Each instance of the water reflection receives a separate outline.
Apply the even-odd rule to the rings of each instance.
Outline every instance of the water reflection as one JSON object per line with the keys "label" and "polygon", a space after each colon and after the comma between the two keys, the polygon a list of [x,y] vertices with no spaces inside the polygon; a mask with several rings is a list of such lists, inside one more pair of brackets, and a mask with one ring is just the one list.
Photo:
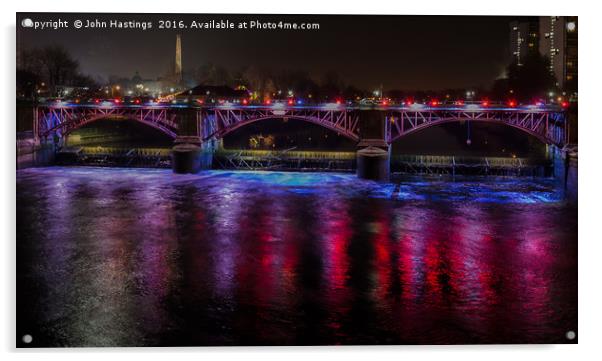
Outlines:
{"label": "water reflection", "polygon": [[564,333],[576,329],[576,211],[560,202],[552,184],[546,181],[516,180],[437,182],[406,180],[390,184],[359,181],[351,175],[329,174],[214,172],[183,176],[160,170],[76,168],[38,168],[17,172],[17,208],[18,334],[34,334],[34,346],[86,346],[280,344],[328,344],[565,342]]}

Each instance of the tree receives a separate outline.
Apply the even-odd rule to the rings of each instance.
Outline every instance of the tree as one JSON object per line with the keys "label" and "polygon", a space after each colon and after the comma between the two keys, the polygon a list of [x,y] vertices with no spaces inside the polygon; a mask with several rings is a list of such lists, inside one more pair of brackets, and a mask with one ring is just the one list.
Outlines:
{"label": "tree", "polygon": [[195,76],[195,80],[201,84],[208,85],[214,85],[218,86],[223,85],[232,85],[233,81],[232,75],[230,73],[227,69],[221,66],[217,66],[211,62],[202,65],[198,67]]}
{"label": "tree", "polygon": [[41,78],[39,74],[28,70],[21,69],[17,69],[16,75],[16,79],[17,85],[16,87],[18,96],[20,97],[33,99],[37,97],[36,90],[36,85],[42,83]]}
{"label": "tree", "polygon": [[344,84],[338,73],[330,69],[324,76],[321,83],[320,92],[320,96],[324,99],[331,99],[338,96],[342,95],[342,89],[344,88]]}
{"label": "tree", "polygon": [[93,87],[96,83],[91,77],[83,75],[79,72],[79,63],[70,55],[66,49],[60,46],[50,46],[40,49],[24,50],[21,54],[19,71],[21,75],[18,79],[18,85],[26,85],[32,81],[32,76],[26,77],[25,74],[37,74],[36,82],[45,82],[51,94],[56,94],[57,85],[82,86]]}
{"label": "tree", "polygon": [[70,82],[75,78],[78,73],[79,64],[76,60],[72,59],[69,53],[64,48],[57,46],[52,46],[42,49],[40,56],[40,61],[51,92],[55,91],[57,85],[71,85]]}

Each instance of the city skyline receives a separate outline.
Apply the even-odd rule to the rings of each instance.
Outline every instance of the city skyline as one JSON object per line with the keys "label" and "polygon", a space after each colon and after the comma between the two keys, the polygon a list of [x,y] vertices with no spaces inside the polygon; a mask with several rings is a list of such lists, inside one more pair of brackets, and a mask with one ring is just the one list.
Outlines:
{"label": "city skyline", "polygon": [[[347,84],[369,89],[382,85],[386,89],[402,89],[431,90],[488,86],[502,74],[510,59],[508,40],[509,22],[517,17],[421,16],[361,16],[357,17],[305,15],[260,16],[261,21],[275,20],[320,23],[320,30],[293,31],[289,30],[222,30],[156,29],[157,20],[166,16],[159,14],[146,15],[134,14],[87,14],[90,20],[117,18],[153,21],[155,28],[145,30],[117,31],[109,29],[63,29],[35,30],[23,28],[18,32],[18,48],[23,50],[51,45],[62,45],[78,60],[83,73],[106,79],[110,76],[131,77],[137,72],[144,78],[155,79],[166,75],[173,67],[176,35],[181,33],[183,73],[195,71],[201,64],[212,63],[222,66],[230,71],[236,71],[248,66],[259,66],[276,72],[286,70],[304,70],[317,80],[329,71],[336,71]],[[252,15],[183,15],[184,22],[222,19],[235,22],[251,19]],[[71,22],[79,15],[61,14],[61,18]],[[36,14],[37,18],[45,15],[49,20],[55,14]],[[353,19],[354,26],[348,27],[349,19]],[[19,18],[26,18],[29,14],[23,13]]]}

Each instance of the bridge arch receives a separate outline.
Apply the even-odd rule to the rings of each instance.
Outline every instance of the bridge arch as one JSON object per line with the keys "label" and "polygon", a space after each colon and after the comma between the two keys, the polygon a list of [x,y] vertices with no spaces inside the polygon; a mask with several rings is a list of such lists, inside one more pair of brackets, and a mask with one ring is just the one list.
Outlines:
{"label": "bridge arch", "polygon": [[107,120],[124,121],[130,120],[150,127],[160,131],[174,140],[176,136],[175,130],[172,130],[158,122],[151,121],[134,116],[130,115],[101,115],[88,119],[84,122],[79,122],[73,126],[64,128],[63,135],[67,135],[72,132],[85,126],[101,120]]}
{"label": "bridge arch", "polygon": [[130,120],[158,130],[172,139],[176,138],[177,126],[175,122],[175,118],[167,116],[165,111],[159,112],[155,114],[155,112],[146,112],[138,110],[139,111],[127,112],[119,111],[115,112],[107,111],[108,112],[74,113],[64,113],[58,114],[54,111],[37,116],[41,119],[41,128],[39,134],[42,137],[47,137],[53,133],[58,133],[61,137],[69,135],[72,132],[85,126],[101,120],[115,120],[117,121]]}
{"label": "bridge arch", "polygon": [[432,127],[450,123],[474,122],[494,124],[514,128],[531,136],[548,145],[563,145],[566,133],[564,119],[559,119],[552,117],[545,113],[526,113],[519,117],[519,114],[513,114],[507,117],[501,116],[493,118],[492,117],[464,116],[434,117],[435,118],[423,117],[419,119],[417,115],[412,119],[404,119],[402,114],[399,119],[387,117],[386,130],[388,144],[390,144],[404,137]]}
{"label": "bridge arch", "polygon": [[331,109],[302,107],[293,107],[282,109],[264,108],[226,109],[215,108],[204,112],[201,116],[201,130],[203,139],[222,138],[232,132],[240,128],[250,124],[267,120],[289,119],[303,121],[317,125],[332,131],[354,142],[358,142],[360,138],[359,131],[359,115],[355,112],[348,111],[344,108]]}
{"label": "bridge arch", "polygon": [[396,136],[391,139],[390,144],[409,135],[417,133],[423,130],[445,124],[453,123],[470,122],[476,122],[494,124],[504,126],[508,126],[517,129],[534,137],[546,144],[551,144],[551,140],[546,138],[542,135],[520,126],[498,122],[489,121],[485,120],[467,120],[449,119],[445,119],[420,126],[416,127],[401,134],[397,134]]}
{"label": "bridge arch", "polygon": [[307,122],[318,125],[337,133],[338,134],[345,137],[350,140],[355,142],[359,141],[359,136],[356,134],[340,128],[330,124],[326,124],[313,117],[295,116],[280,116],[274,115],[272,116],[267,116],[249,119],[244,121],[238,122],[225,128],[220,129],[215,135],[219,138],[222,138],[236,130],[245,126],[258,122],[266,120],[289,119],[295,120],[299,120]]}

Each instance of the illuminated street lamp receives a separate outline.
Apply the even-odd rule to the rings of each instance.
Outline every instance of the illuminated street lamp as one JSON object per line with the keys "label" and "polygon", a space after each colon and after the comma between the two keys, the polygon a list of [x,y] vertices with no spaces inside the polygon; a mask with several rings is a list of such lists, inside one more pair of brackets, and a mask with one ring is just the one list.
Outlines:
{"label": "illuminated street lamp", "polygon": [[120,85],[116,85],[111,87],[111,96],[114,96],[115,91],[119,92],[121,88]]}

